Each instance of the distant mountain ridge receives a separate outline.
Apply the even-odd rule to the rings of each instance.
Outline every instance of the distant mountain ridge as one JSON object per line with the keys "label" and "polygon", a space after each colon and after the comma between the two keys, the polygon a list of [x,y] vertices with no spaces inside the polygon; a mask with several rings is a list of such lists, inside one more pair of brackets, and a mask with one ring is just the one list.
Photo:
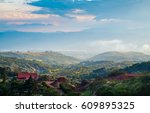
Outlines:
{"label": "distant mountain ridge", "polygon": [[106,52],[101,54],[99,54],[87,60],[90,61],[112,61],[117,62],[132,61],[142,62],[145,61],[150,61],[150,55],[147,55],[143,53],[137,52],[121,52],[114,51],[110,52]]}
{"label": "distant mountain ridge", "polygon": [[64,65],[75,64],[81,62],[78,59],[68,56],[62,54],[57,52],[47,51],[45,52],[0,52],[0,56],[4,57],[15,58],[29,60],[35,60],[40,61],[46,64],[53,65]]}
{"label": "distant mountain ridge", "polygon": [[[15,58],[29,60],[34,60],[42,62],[49,65],[64,65],[77,64],[81,62],[80,60],[70,56],[67,56],[58,52],[49,51],[43,52],[15,52],[9,51],[11,52],[0,52],[0,56],[2,57]],[[101,61],[105,61],[122,62],[130,61],[133,62],[141,62],[150,61],[150,55],[147,55],[143,53],[137,52],[121,52],[113,51],[111,52],[107,52],[99,54],[87,60],[84,61],[88,61],[96,62]]]}

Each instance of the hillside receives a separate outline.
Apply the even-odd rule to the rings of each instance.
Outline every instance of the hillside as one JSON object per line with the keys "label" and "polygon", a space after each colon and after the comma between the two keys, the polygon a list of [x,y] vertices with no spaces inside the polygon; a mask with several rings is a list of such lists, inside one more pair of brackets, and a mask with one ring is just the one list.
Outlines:
{"label": "hillside", "polygon": [[143,53],[137,52],[106,52],[101,54],[100,54],[93,57],[88,60],[91,61],[111,61],[118,62],[131,61],[135,61],[139,62],[150,61],[150,55],[147,55]]}
{"label": "hillside", "polygon": [[123,70],[129,73],[149,73],[150,71],[150,61],[148,62],[144,62],[135,64],[131,66],[127,67],[124,69]]}
{"label": "hillside", "polygon": [[15,58],[28,60],[32,60],[41,61],[46,64],[51,65],[67,65],[72,64],[79,63],[79,60],[69,56],[66,56],[60,53],[48,51],[49,52],[0,52],[0,56],[4,57]]}
{"label": "hillside", "polygon": [[51,69],[53,68],[41,62],[37,61],[34,60],[34,61],[27,60],[14,58],[2,57],[0,57],[0,67],[8,67],[13,71],[15,72],[20,71],[36,72],[41,73],[41,74],[44,73],[48,73],[50,69]]}

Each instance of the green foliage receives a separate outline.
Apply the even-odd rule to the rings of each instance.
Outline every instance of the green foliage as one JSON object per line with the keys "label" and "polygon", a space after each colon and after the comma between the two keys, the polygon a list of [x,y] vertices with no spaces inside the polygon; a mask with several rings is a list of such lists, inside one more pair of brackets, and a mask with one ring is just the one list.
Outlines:
{"label": "green foliage", "polygon": [[91,91],[89,90],[86,91],[82,93],[81,92],[81,96],[89,96],[93,95]]}
{"label": "green foliage", "polygon": [[112,71],[108,76],[110,77],[114,77],[124,74],[125,72],[118,70],[114,70],[116,71]]}
{"label": "green foliage", "polygon": [[46,86],[48,85],[44,83],[46,82],[42,82],[42,83],[39,87],[39,94],[45,96],[60,96],[60,92],[56,89],[53,87]]}
{"label": "green foliage", "polygon": [[128,67],[124,69],[123,70],[130,73],[139,73],[150,72],[150,61],[148,62],[144,62],[135,64],[132,66]]}
{"label": "green foliage", "polygon": [[143,95],[144,96],[149,95],[150,97],[150,76],[145,76],[147,75],[140,77],[136,77],[131,79],[119,81],[115,80],[111,80],[107,79],[99,80],[94,81],[90,86],[85,92],[92,92],[92,95],[106,96],[134,96],[134,95],[136,96],[140,95],[139,96]]}
{"label": "green foliage", "polygon": [[9,95],[9,91],[10,87],[8,84],[4,83],[0,83],[0,95],[3,96],[8,96]]}
{"label": "green foliage", "polygon": [[64,93],[64,95],[70,95],[70,96],[74,95],[78,95],[79,94],[75,92],[73,86],[72,88],[71,84],[67,83],[62,83],[60,84],[60,88]]}

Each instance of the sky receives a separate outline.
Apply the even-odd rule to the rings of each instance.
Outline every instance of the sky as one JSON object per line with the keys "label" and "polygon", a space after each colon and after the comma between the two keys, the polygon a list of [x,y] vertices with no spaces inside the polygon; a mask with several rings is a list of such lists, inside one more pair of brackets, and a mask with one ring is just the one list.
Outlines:
{"label": "sky", "polygon": [[143,52],[150,55],[150,6],[150,0],[0,0],[0,51],[46,51],[44,50],[60,51],[66,54],[74,55],[79,56],[80,52],[85,54],[81,56],[88,55],[92,55],[97,54],[108,51],[134,51]]}

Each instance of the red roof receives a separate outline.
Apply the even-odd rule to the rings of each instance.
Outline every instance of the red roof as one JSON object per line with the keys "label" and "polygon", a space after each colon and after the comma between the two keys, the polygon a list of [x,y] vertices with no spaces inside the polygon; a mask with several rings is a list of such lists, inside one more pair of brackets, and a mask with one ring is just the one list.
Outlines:
{"label": "red roof", "polygon": [[35,73],[21,72],[23,73],[18,73],[18,74],[17,78],[21,80],[23,79],[24,80],[28,80],[31,76],[33,80],[34,79],[37,79],[38,75]]}

